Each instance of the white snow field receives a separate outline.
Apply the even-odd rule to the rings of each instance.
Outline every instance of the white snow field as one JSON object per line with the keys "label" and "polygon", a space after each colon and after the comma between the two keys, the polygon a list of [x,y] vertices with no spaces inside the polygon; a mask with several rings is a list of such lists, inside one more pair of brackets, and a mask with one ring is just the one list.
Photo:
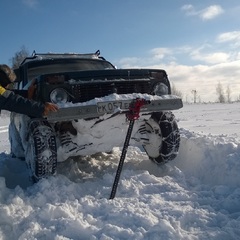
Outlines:
{"label": "white snow field", "polygon": [[240,103],[224,104],[198,104],[186,105],[178,111],[174,111],[181,133],[181,142],[179,154],[177,158],[164,166],[160,167],[149,161],[146,154],[136,147],[129,147],[115,199],[109,200],[112,186],[121,152],[121,148],[115,148],[111,154],[103,153],[71,159],[59,164],[57,175],[33,184],[28,180],[28,172],[24,161],[13,159],[9,154],[8,129],[9,117],[3,113],[0,118],[0,239],[21,240],[45,239],[54,240],[80,239],[87,240],[115,240],[120,239],[179,240],[235,240],[240,239]]}

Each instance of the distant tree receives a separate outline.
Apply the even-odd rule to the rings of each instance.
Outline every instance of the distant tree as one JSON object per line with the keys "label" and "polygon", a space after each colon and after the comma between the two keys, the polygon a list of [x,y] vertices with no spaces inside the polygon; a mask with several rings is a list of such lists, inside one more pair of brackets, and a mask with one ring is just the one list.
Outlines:
{"label": "distant tree", "polygon": [[231,102],[231,90],[229,84],[226,90],[227,100],[228,104],[229,103]]}
{"label": "distant tree", "polygon": [[28,56],[29,56],[29,53],[25,46],[23,45],[21,48],[21,50],[15,53],[14,58],[13,56],[11,60],[12,66],[13,70],[14,69],[18,68],[22,61]]}
{"label": "distant tree", "polygon": [[193,95],[194,103],[196,103],[197,94],[197,90],[192,90]]}
{"label": "distant tree", "polygon": [[236,101],[239,102],[240,102],[240,93],[237,97]]}
{"label": "distant tree", "polygon": [[183,93],[179,90],[178,90],[174,84],[172,84],[171,93],[173,95],[175,95],[182,98],[183,97]]}
{"label": "distant tree", "polygon": [[223,103],[225,103],[225,98],[222,85],[220,82],[217,84],[216,91],[218,99],[218,102]]}

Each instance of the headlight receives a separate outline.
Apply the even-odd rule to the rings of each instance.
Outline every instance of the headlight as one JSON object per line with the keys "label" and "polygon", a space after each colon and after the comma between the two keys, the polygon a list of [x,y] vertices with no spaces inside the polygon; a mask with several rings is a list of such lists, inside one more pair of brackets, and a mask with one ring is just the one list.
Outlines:
{"label": "headlight", "polygon": [[163,83],[158,83],[154,86],[153,90],[154,94],[158,96],[165,95],[166,95],[170,92],[168,90],[168,86],[167,86]]}
{"label": "headlight", "polygon": [[51,102],[56,103],[54,104],[60,103],[64,103],[68,102],[68,93],[62,88],[57,88],[53,90],[50,94],[50,98]]}

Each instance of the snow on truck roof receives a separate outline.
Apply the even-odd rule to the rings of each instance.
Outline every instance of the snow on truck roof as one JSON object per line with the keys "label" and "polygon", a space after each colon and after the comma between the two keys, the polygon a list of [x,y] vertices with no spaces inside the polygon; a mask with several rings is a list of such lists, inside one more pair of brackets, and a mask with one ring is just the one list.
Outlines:
{"label": "snow on truck roof", "polygon": [[37,53],[34,51],[31,57],[26,57],[21,64],[37,60],[37,61],[41,60],[54,59],[65,59],[69,58],[82,59],[99,59],[106,60],[102,57],[100,57],[100,52],[99,50],[94,53],[88,53],[84,54],[76,53],[50,53],[52,52],[46,53]]}

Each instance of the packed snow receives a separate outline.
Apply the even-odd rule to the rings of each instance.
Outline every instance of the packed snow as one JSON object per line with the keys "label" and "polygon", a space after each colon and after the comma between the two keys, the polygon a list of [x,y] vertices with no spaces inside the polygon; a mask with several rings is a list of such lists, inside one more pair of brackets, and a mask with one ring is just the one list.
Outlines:
{"label": "packed snow", "polygon": [[111,201],[109,198],[122,148],[114,148],[111,153],[99,153],[92,156],[78,157],[73,158],[58,164],[58,175],[33,184],[29,180],[25,162],[10,156],[10,145],[8,141],[8,130],[9,118],[6,113],[2,113],[0,120],[0,239],[22,240],[45,239],[65,240],[70,239],[108,240],[113,239],[139,239],[160,240],[198,239],[235,240],[240,239],[240,103],[224,104],[185,104],[183,108],[174,112],[180,129],[181,139],[179,154],[175,160],[163,166],[158,166],[148,160],[147,155],[139,148],[131,146],[128,150],[127,156],[115,198]]}

